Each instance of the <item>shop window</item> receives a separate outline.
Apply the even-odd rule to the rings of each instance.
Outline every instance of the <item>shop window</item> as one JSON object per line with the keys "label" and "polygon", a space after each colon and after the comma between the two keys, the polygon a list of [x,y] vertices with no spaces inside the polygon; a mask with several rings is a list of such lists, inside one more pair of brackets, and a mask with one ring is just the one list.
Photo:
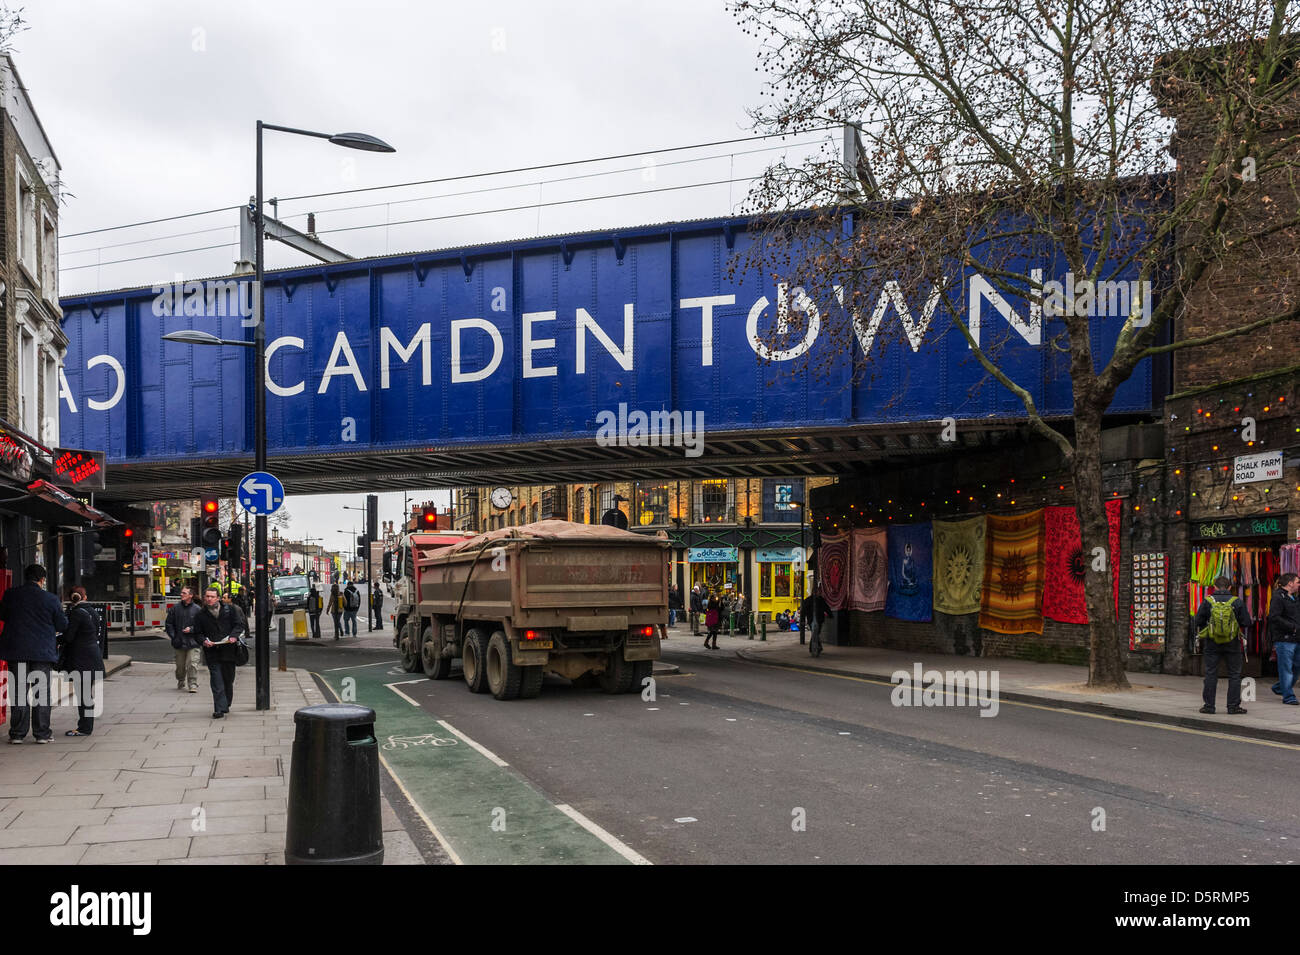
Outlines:
{"label": "shop window", "polygon": [[729,479],[709,479],[693,483],[693,523],[735,523],[734,483]]}
{"label": "shop window", "polygon": [[669,498],[670,486],[666,484],[657,484],[649,485],[637,483],[634,492],[636,512],[634,516],[635,523],[644,526],[666,525],[669,521]]}
{"label": "shop window", "polygon": [[541,519],[566,519],[567,517],[565,489],[561,486],[544,488],[541,495]]}
{"label": "shop window", "polygon": [[792,502],[797,501],[806,501],[804,479],[763,479],[763,498],[762,521],[766,523],[799,523],[801,508]]}
{"label": "shop window", "polygon": [[599,486],[599,514],[604,515],[607,511],[616,506],[613,500],[616,492],[616,485],[612,484],[603,484]]}
{"label": "shop window", "polygon": [[764,562],[760,564],[760,596],[764,598],[770,598],[772,595],[772,564]]}

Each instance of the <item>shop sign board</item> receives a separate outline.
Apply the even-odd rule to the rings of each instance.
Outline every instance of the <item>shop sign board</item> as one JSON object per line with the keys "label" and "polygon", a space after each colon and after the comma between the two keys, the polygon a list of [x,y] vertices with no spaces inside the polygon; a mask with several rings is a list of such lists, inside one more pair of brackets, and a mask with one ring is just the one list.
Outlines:
{"label": "shop sign board", "polygon": [[63,487],[74,487],[85,490],[105,490],[105,451],[100,451],[64,448],[55,448],[53,460],[53,483]]}
{"label": "shop sign board", "polygon": [[775,563],[794,562],[800,559],[799,548],[788,547],[790,548],[757,548],[755,552],[757,563]]}
{"label": "shop sign board", "polygon": [[1281,450],[1238,456],[1234,458],[1234,484],[1241,484],[1275,480],[1281,480],[1283,472],[1283,454]]}
{"label": "shop sign board", "polygon": [[150,575],[152,564],[151,555],[151,544],[148,542],[134,542],[134,556],[133,567],[135,575]]}
{"label": "shop sign board", "polygon": [[694,547],[687,550],[688,560],[692,563],[733,563],[738,561],[738,549],[734,547]]}
{"label": "shop sign board", "polygon": [[1287,527],[1287,516],[1261,515],[1260,516],[1226,520],[1197,522],[1192,525],[1192,539],[1231,539],[1251,537],[1268,537],[1285,536]]}

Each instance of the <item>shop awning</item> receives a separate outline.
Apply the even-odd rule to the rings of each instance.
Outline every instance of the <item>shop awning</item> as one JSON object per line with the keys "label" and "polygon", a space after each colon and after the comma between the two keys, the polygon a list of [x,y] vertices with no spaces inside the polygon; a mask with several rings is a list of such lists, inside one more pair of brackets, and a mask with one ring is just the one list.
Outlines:
{"label": "shop awning", "polygon": [[104,527],[115,526],[122,523],[100,510],[84,503],[53,484],[41,479],[28,483],[25,488],[13,487],[12,492],[0,498],[0,510],[23,515],[46,524],[69,527]]}

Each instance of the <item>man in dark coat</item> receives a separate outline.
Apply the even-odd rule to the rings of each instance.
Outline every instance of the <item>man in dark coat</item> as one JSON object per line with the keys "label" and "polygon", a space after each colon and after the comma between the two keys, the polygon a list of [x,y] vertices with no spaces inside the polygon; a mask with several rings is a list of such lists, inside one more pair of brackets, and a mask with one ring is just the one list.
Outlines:
{"label": "man in dark coat", "polygon": [[58,670],[67,673],[73,682],[78,701],[78,728],[66,732],[64,736],[73,737],[89,736],[93,731],[95,714],[102,711],[102,686],[104,667],[99,644],[99,619],[94,610],[85,603],[87,593],[82,586],[72,588],[71,605],[67,615],[69,624],[62,637]]}
{"label": "man in dark coat", "polygon": [[383,630],[383,625],[382,611],[384,600],[383,588],[372,581],[368,585],[372,591],[372,600],[374,621],[376,629]]}
{"label": "man in dark coat", "polygon": [[619,503],[628,500],[620,495],[614,494],[612,502],[612,506],[602,516],[600,524],[607,526],[612,526],[624,530],[628,530],[628,519],[626,515],[619,507]]}
{"label": "man in dark coat", "polygon": [[232,702],[236,667],[236,646],[246,630],[243,615],[233,605],[221,603],[218,588],[210,587],[205,591],[203,608],[196,618],[205,651],[205,661],[209,669],[214,705],[213,719],[221,719],[228,713]]}
{"label": "man in dark coat", "polygon": [[1268,635],[1276,651],[1279,677],[1278,682],[1272,686],[1273,692],[1283,697],[1283,704],[1300,705],[1294,690],[1294,684],[1300,677],[1300,672],[1297,668],[1297,647],[1300,643],[1300,600],[1297,596],[1300,591],[1300,578],[1294,573],[1285,573],[1279,578],[1277,591],[1273,596],[1268,617]]}
{"label": "man in dark coat", "polygon": [[1251,617],[1242,600],[1231,593],[1232,579],[1225,576],[1215,578],[1215,591],[1203,600],[1195,618],[1195,627],[1198,634],[1206,630],[1211,620],[1213,606],[1217,603],[1230,603],[1237,631],[1228,643],[1219,643],[1208,637],[1202,638],[1203,664],[1204,668],[1203,705],[1199,713],[1214,714],[1220,661],[1226,664],[1228,673],[1227,712],[1234,715],[1243,715],[1248,711],[1240,706],[1243,663],[1243,648],[1239,632],[1249,630],[1252,624]]}
{"label": "man in dark coat", "polygon": [[[68,622],[58,598],[44,589],[47,574],[44,566],[33,564],[24,569],[24,585],[8,589],[0,601],[0,619],[4,624],[0,637],[0,659],[7,661],[16,688],[10,714],[9,742],[16,744],[22,743],[30,727],[36,743],[49,743],[52,736],[50,724],[50,677],[52,666],[58,659],[56,633],[67,629]],[[34,690],[34,704],[31,699]]]}
{"label": "man in dark coat", "polygon": [[175,651],[175,673],[178,691],[188,688],[189,692],[198,692],[198,669],[202,639],[197,623],[197,617],[203,608],[194,598],[190,585],[181,589],[181,601],[168,609],[164,628]]}

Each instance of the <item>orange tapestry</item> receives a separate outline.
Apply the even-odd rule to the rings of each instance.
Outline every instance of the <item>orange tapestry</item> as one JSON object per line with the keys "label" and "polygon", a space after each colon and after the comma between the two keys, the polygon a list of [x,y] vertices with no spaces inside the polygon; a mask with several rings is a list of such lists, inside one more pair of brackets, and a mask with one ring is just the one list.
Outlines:
{"label": "orange tapestry", "polygon": [[988,515],[983,589],[979,623],[982,628],[1005,634],[1043,633],[1042,605],[1046,566],[1045,555],[1044,511],[1040,509],[1028,513],[1011,516]]}

